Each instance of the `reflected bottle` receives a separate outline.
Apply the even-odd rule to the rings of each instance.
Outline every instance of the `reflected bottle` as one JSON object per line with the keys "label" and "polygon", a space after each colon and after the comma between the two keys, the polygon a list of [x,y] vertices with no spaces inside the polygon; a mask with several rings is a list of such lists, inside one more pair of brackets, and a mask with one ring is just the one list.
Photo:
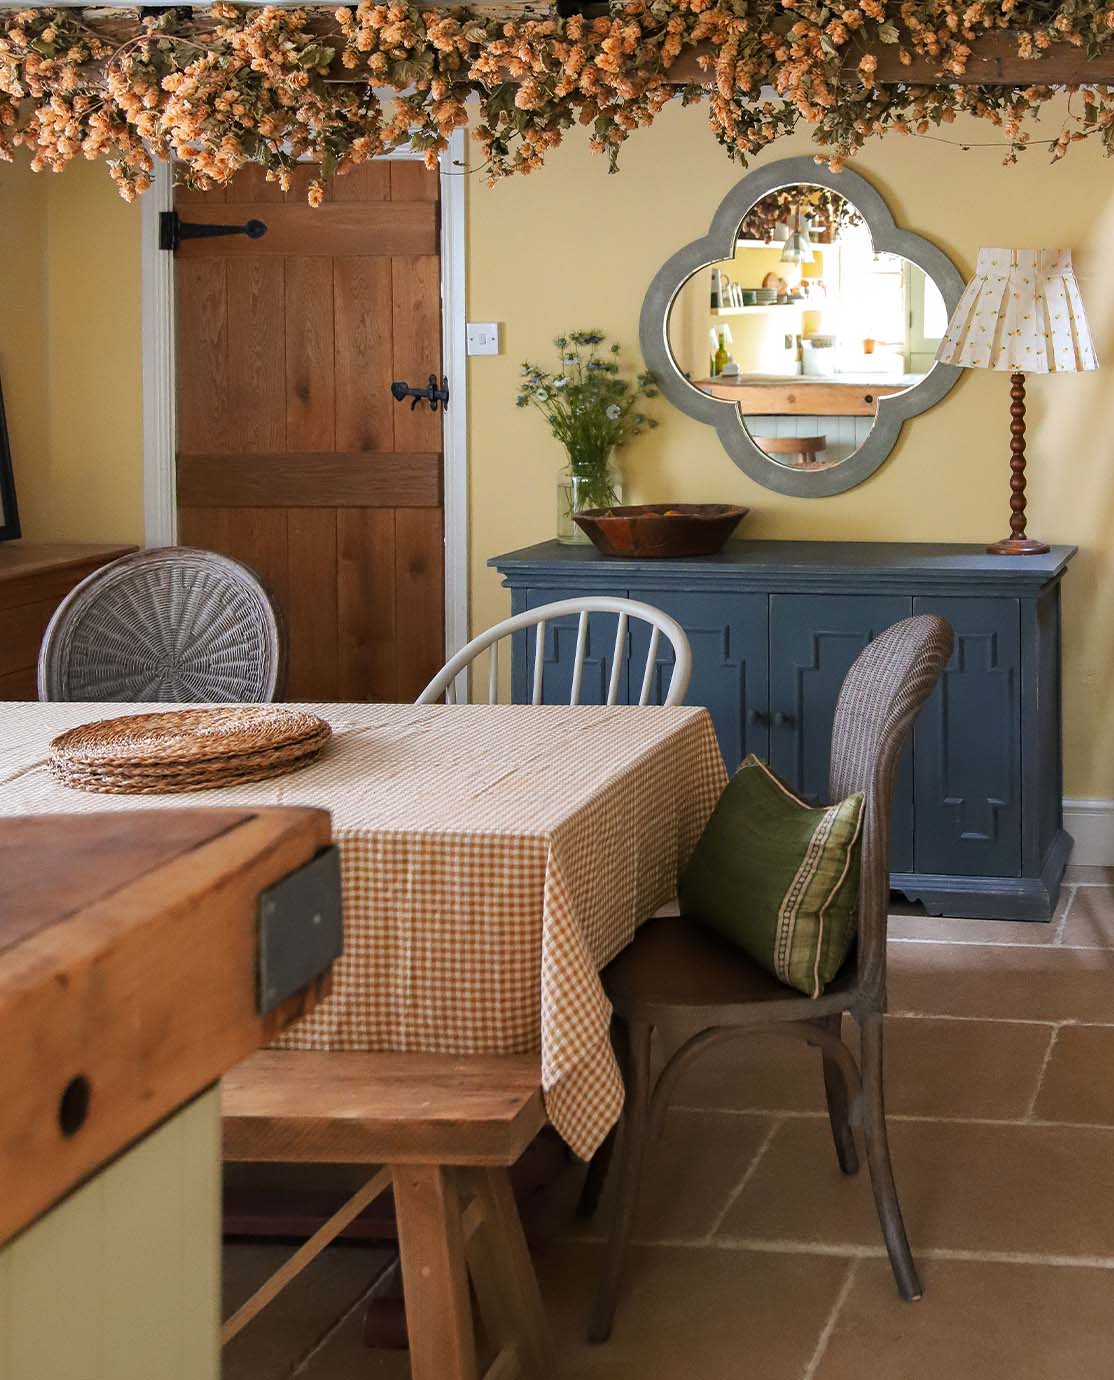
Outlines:
{"label": "reflected bottle", "polygon": [[727,351],[724,333],[720,331],[718,339],[718,347],[715,354],[713,362],[713,377],[717,376],[721,374],[728,361],[729,356]]}

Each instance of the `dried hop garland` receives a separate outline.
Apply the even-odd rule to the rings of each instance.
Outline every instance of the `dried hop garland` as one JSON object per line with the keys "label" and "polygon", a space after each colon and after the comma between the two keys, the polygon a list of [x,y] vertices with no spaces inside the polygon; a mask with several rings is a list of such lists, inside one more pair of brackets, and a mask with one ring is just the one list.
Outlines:
{"label": "dried hop garland", "polygon": [[[249,8],[220,2],[206,10],[177,7],[153,13],[57,8],[0,10],[0,158],[25,148],[35,169],[61,170],[72,158],[104,159],[123,196],[130,199],[149,186],[155,159],[175,159],[194,186],[223,185],[248,163],[260,164],[286,190],[299,160],[320,166],[307,195],[319,205],[328,179],[383,153],[410,145],[433,166],[454,130],[472,122],[489,181],[535,169],[575,124],[588,127],[591,146],[615,163],[622,143],[673,99],[706,102],[711,130],[731,157],[743,161],[802,123],[811,127],[821,160],[837,170],[874,135],[923,133],[967,113],[997,126],[1010,163],[1031,143],[1026,121],[1053,95],[1053,86],[991,87],[946,84],[963,73],[978,38],[1006,30],[1039,77],[1041,55],[1066,43],[1097,57],[1114,37],[1114,0],[840,0],[611,0],[596,13],[566,17],[528,11],[502,17],[486,9],[424,9],[409,3],[362,2],[334,9]],[[1049,144],[1058,159],[1074,140],[1096,136],[1109,154],[1114,140],[1114,91],[1075,85],[1066,122]],[[940,79],[932,84],[877,80],[879,51],[893,52],[903,68],[927,61]]]}

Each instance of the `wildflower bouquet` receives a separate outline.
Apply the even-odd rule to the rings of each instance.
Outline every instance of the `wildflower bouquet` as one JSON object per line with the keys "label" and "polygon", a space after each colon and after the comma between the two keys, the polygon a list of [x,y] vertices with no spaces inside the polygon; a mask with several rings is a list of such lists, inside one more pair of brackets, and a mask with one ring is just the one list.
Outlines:
{"label": "wildflower bouquet", "polygon": [[567,452],[569,476],[573,479],[573,510],[611,506],[619,501],[612,461],[613,449],[658,423],[639,409],[642,400],[656,397],[658,392],[652,376],[644,372],[633,378],[622,374],[620,343],[612,343],[601,353],[608,340],[600,330],[580,330],[557,336],[554,342],[560,354],[560,365],[554,372],[524,361],[516,406],[534,406],[545,418],[551,431]]}

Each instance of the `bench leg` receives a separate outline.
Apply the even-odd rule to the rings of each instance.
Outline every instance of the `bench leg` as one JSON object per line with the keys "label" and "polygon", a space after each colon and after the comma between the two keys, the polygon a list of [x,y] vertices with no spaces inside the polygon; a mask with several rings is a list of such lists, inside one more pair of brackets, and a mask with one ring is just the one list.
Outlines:
{"label": "bench leg", "polygon": [[477,1380],[477,1368],[459,1199],[452,1169],[434,1165],[406,1165],[393,1167],[395,1200],[413,1380]]}
{"label": "bench leg", "polygon": [[489,1341],[496,1350],[515,1348],[525,1380],[546,1380],[557,1372],[553,1342],[507,1171],[501,1168],[477,1168],[462,1172],[480,1210],[480,1219],[467,1240],[468,1259],[477,1300]]}

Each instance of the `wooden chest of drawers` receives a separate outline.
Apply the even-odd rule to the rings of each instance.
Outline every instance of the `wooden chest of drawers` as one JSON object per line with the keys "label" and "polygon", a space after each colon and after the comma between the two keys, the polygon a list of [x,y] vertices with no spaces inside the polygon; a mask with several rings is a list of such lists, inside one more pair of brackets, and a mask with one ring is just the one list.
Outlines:
{"label": "wooden chest of drawers", "polygon": [[34,700],[36,696],[36,666],[41,639],[50,619],[62,598],[84,578],[100,567],[137,549],[131,546],[82,543],[54,543],[17,541],[0,543],[0,700]]}

